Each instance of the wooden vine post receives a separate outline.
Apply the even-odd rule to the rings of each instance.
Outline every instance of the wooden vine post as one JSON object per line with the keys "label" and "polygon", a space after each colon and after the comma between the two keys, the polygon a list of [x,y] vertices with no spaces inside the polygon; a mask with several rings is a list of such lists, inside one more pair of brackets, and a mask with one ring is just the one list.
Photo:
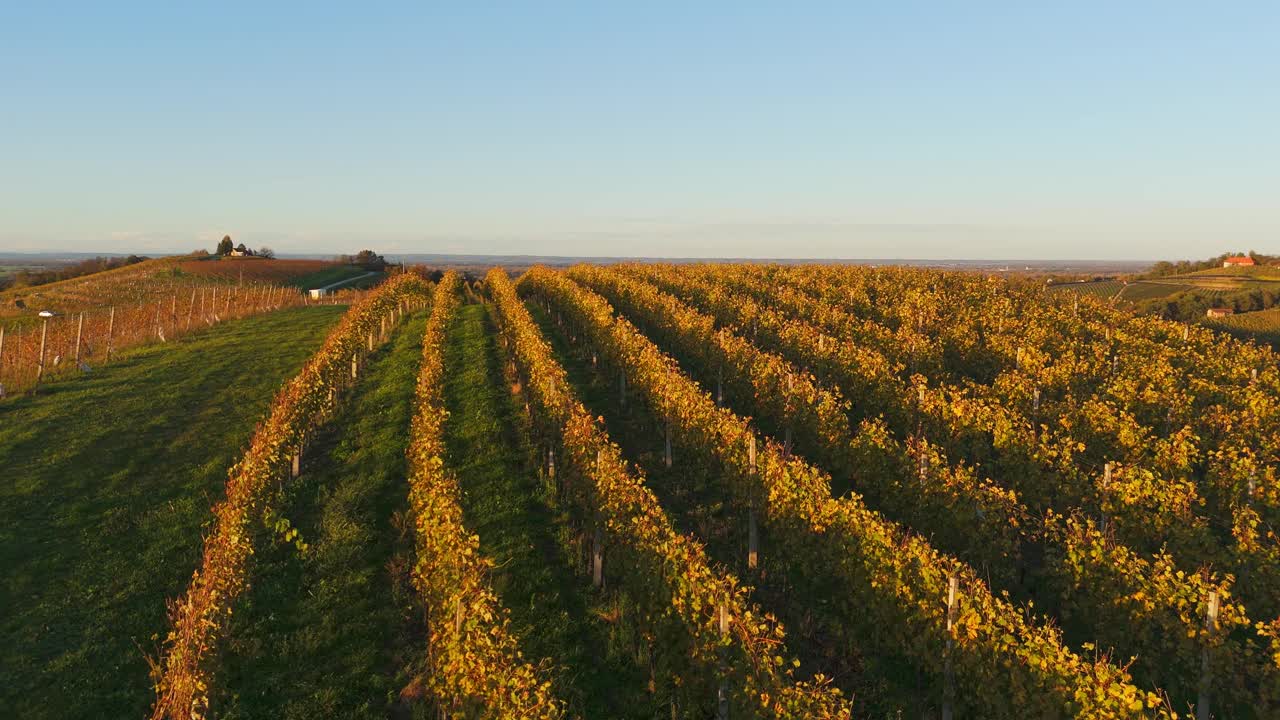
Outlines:
{"label": "wooden vine post", "polygon": [[1205,619],[1205,628],[1206,634],[1205,645],[1202,649],[1202,665],[1198,699],[1196,707],[1196,720],[1209,720],[1211,716],[1210,709],[1211,668],[1209,646],[1217,631],[1219,607],[1219,599],[1217,591],[1210,591],[1208,598]]}
{"label": "wooden vine post", "polygon": [[949,576],[947,598],[947,609],[946,628],[947,632],[946,649],[944,661],[944,690],[942,710],[941,716],[942,720],[953,720],[953,708],[955,691],[954,680],[953,641],[952,636],[956,622],[957,604],[958,576],[954,575]]}
{"label": "wooden vine post", "polygon": [[45,367],[45,357],[48,319],[46,317],[42,323],[41,337],[39,349],[39,354],[37,371],[36,386],[38,386],[43,376]]}
{"label": "wooden vine post", "polygon": [[78,317],[77,330],[74,351],[74,362],[77,367],[79,367],[81,358],[81,349],[83,328],[84,314],[82,311]]}
{"label": "wooden vine post", "polygon": [[[717,707],[717,720],[729,720],[729,685],[726,671],[722,671],[722,677],[718,688]],[[722,638],[727,637],[729,630],[729,617],[727,603],[723,600],[718,606],[718,615],[719,633]]]}
{"label": "wooden vine post", "polygon": [[295,479],[299,477],[300,473],[301,453],[301,447],[292,455],[291,464],[291,479]]}
{"label": "wooden vine post", "polygon": [[[754,502],[750,502],[748,512],[748,569],[756,569],[758,565],[758,526],[754,506]],[[754,478],[757,470],[755,438],[753,434],[749,436],[748,451],[749,471]]]}
{"label": "wooden vine post", "polygon": [[114,326],[115,310],[113,305],[109,312],[109,318],[106,341],[105,352],[105,359],[109,362],[112,352],[112,347]]}
{"label": "wooden vine post", "polygon": [[665,426],[665,465],[668,469],[672,468],[673,463],[672,450],[672,431],[670,421]]}
{"label": "wooden vine post", "polygon": [[[1104,477],[1102,483],[1103,498],[1099,502],[1105,501],[1105,496],[1109,489],[1112,479],[1113,463],[1109,461],[1104,464]],[[1100,520],[1099,525],[1101,530],[1105,533],[1108,523],[1108,519],[1100,504],[1099,513],[1100,511]]]}
{"label": "wooden vine post", "polygon": [[603,535],[602,530],[598,524],[594,532],[592,558],[593,586],[598,587],[603,587]]}

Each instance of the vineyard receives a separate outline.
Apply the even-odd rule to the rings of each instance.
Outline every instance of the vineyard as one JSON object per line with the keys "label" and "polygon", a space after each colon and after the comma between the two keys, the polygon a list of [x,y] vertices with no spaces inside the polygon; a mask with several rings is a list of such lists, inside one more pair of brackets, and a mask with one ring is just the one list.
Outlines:
{"label": "vineyard", "polygon": [[[0,293],[0,400],[58,378],[87,373],[108,362],[122,350],[148,344],[164,343],[229,319],[314,303],[297,285],[314,278],[328,282],[366,275],[357,269],[324,261],[243,259],[205,260],[163,258],[60,282]],[[328,304],[348,304],[359,291],[344,288],[323,299]]]}
{"label": "vineyard", "polygon": [[[1280,368],[1273,350],[1208,327],[1137,316],[1112,300],[1132,287],[1113,282],[1049,288],[963,272],[833,265],[626,264],[434,277],[411,270],[312,308],[286,276],[254,275],[255,261],[236,267],[120,273],[56,290],[58,316],[0,344],[0,382],[32,388],[54,369],[105,360],[112,348],[148,342],[156,359],[229,328],[330,318],[301,358],[256,388],[255,420],[228,429],[235,458],[205,459],[224,479],[130,500],[102,523],[164,569],[124,587],[85,568],[82,550],[116,563],[126,551],[94,545],[28,560],[15,543],[43,514],[74,506],[82,530],[135,470],[126,456],[102,460],[103,481],[83,510],[70,496],[41,505],[52,476],[4,488],[6,607],[32,607],[4,626],[18,641],[0,659],[0,675],[19,678],[0,700],[29,717],[239,718],[244,717],[591,718],[1280,718]],[[17,459],[54,420],[58,399],[31,394],[1,407],[0,450]],[[84,649],[117,605],[130,607],[108,657]],[[136,371],[134,363],[59,382],[66,391]],[[90,612],[46,611],[104,595],[119,598]],[[61,462],[90,466],[98,441],[73,450]],[[173,417],[163,425],[181,436],[202,431]],[[161,535],[155,517],[175,517],[176,536]],[[35,372],[29,367],[35,333],[44,338]],[[46,705],[30,698],[71,688]],[[78,590],[59,601],[43,587]]]}

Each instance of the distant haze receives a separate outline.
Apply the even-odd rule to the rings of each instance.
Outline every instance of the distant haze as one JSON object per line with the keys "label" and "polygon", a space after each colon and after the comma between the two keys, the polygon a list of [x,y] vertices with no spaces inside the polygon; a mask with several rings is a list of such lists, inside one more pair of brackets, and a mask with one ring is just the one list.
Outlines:
{"label": "distant haze", "polygon": [[1085,2],[1071,3],[678,3],[336,4],[10,3],[0,21],[0,251],[175,252],[212,247],[221,236],[284,253],[354,252],[577,256],[1137,260],[1200,258],[1235,249],[1280,253],[1280,52],[1280,2]]}

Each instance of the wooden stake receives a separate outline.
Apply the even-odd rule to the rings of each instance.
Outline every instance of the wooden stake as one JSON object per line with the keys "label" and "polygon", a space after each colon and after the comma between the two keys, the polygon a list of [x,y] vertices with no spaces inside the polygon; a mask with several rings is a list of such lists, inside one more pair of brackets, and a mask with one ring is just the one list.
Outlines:
{"label": "wooden stake", "polygon": [[[722,678],[718,688],[717,707],[717,716],[718,720],[728,720],[729,716],[728,681],[727,678]],[[719,629],[721,637],[727,636],[729,628],[729,620],[727,604],[722,601],[718,608]]]}
{"label": "wooden stake", "polygon": [[299,450],[292,456],[291,471],[291,478],[297,478],[300,474],[301,451]]}
{"label": "wooden stake", "polygon": [[756,515],[753,507],[749,509],[748,520],[748,568],[753,570],[757,568],[758,564],[758,528]]}
{"label": "wooden stake", "polygon": [[114,324],[114,318],[115,314],[114,307],[112,306],[109,313],[109,321],[106,340],[105,355],[106,360],[109,361],[112,353],[112,347]]}
{"label": "wooden stake", "polygon": [[594,534],[593,551],[593,584],[597,587],[603,586],[603,538],[601,529],[597,527]]}
{"label": "wooden stake", "polygon": [[78,317],[77,331],[74,352],[74,363],[78,368],[80,364],[81,354],[81,348],[84,314],[82,311]]}
{"label": "wooden stake", "polygon": [[40,344],[38,366],[36,384],[38,386],[44,374],[47,330],[48,320],[44,319],[42,325],[41,339]]}
{"label": "wooden stake", "polygon": [[670,469],[672,466],[672,435],[670,423],[667,423],[665,429],[665,462],[666,468]]}

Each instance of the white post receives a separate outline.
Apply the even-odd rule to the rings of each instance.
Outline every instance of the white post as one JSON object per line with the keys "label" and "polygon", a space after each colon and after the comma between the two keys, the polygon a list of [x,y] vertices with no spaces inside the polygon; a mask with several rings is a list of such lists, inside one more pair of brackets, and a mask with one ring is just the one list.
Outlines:
{"label": "white post", "polygon": [[1211,669],[1208,642],[1213,638],[1217,631],[1217,623],[1219,607],[1219,599],[1217,591],[1210,591],[1205,615],[1206,645],[1202,650],[1202,672],[1196,709],[1196,720],[1207,720],[1211,717],[1210,708]]}

